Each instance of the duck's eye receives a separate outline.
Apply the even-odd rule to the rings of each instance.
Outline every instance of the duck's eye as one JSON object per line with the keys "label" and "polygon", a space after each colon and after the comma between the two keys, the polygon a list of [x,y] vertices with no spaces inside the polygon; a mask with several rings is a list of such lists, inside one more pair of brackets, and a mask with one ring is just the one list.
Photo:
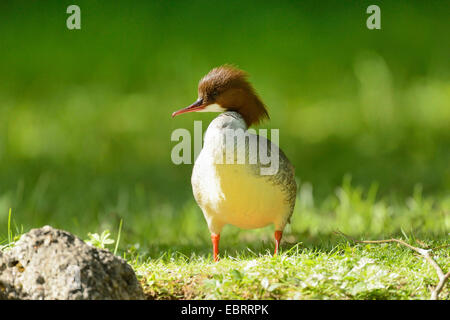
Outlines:
{"label": "duck's eye", "polygon": [[210,97],[214,99],[215,98],[218,96],[218,92],[219,91],[215,90],[211,92]]}
{"label": "duck's eye", "polygon": [[207,92],[204,97],[204,100],[210,102],[211,102],[215,101],[218,95],[218,91],[214,90],[214,91]]}

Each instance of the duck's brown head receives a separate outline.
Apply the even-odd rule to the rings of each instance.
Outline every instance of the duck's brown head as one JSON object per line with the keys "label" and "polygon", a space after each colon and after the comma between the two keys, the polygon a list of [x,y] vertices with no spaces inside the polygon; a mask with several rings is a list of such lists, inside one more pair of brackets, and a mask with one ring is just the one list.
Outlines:
{"label": "duck's brown head", "polygon": [[243,71],[229,65],[225,65],[213,69],[200,80],[198,87],[198,100],[189,106],[173,113],[172,117],[183,113],[192,112],[213,112],[234,111],[240,113],[248,127],[269,118],[266,108],[247,79],[247,74]]}

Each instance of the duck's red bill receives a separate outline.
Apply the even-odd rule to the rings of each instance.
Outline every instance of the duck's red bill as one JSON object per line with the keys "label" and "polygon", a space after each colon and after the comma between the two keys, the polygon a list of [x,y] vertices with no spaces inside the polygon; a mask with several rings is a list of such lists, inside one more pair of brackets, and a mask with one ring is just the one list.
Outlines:
{"label": "duck's red bill", "polygon": [[203,105],[203,101],[202,99],[198,99],[197,101],[187,107],[184,108],[179,110],[172,113],[172,117],[174,117],[180,114],[198,111],[203,109],[206,107]]}

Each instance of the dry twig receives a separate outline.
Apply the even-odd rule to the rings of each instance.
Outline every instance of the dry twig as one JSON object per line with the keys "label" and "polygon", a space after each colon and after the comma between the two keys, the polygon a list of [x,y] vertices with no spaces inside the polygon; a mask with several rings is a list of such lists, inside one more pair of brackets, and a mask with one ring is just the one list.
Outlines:
{"label": "dry twig", "polygon": [[340,231],[335,231],[334,233],[342,236],[356,243],[376,244],[389,243],[395,242],[407,247],[412,250],[420,254],[435,270],[438,276],[439,281],[434,289],[432,290],[430,300],[439,300],[439,295],[445,284],[447,280],[450,276],[450,271],[445,274],[444,273],[439,265],[435,261],[430,253],[434,250],[440,249],[449,246],[447,245],[441,246],[434,248],[424,249],[412,246],[404,241],[399,239],[373,240],[358,240],[351,237],[345,234]]}

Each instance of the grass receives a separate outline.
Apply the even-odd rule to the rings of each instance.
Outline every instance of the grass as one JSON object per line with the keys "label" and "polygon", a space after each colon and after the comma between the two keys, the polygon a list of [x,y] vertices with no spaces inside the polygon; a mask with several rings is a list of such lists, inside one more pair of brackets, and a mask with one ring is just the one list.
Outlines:
{"label": "grass", "polygon": [[[190,257],[175,254],[171,256],[153,260],[131,262],[140,277],[145,291],[149,299],[428,299],[430,295],[429,287],[436,285],[438,280],[434,270],[421,259],[416,257],[408,250],[395,245],[360,245],[352,246],[345,242],[339,242],[330,250],[303,248],[300,244],[275,257],[269,253],[261,254],[249,254],[244,252],[233,256],[225,256],[217,263],[212,263],[210,258],[196,256]],[[448,252],[442,250],[437,253],[437,262],[448,266]],[[448,300],[450,292],[447,285],[440,297]]]}
{"label": "grass", "polygon": [[[281,254],[273,257],[272,227],[245,231],[229,226],[225,227],[221,241],[221,260],[217,263],[212,262],[209,234],[199,209],[193,204],[186,206],[177,216],[167,216],[165,210],[148,218],[146,225],[149,231],[147,241],[134,242],[133,230],[140,223],[120,220],[118,230],[114,235],[106,229],[99,234],[78,235],[99,247],[107,248],[125,258],[135,270],[148,299],[429,299],[431,288],[436,285],[438,280],[435,270],[424,260],[409,249],[397,244],[356,244],[332,232],[341,230],[359,239],[385,239],[393,237],[402,239],[415,246],[430,248],[448,245],[450,225],[450,197],[438,199],[422,196],[420,185],[416,187],[414,194],[403,202],[392,199],[378,199],[375,185],[366,192],[359,188],[351,185],[350,177],[346,177],[335,193],[320,203],[315,203],[311,185],[307,183],[301,185],[292,224],[288,226],[284,235]],[[443,247],[433,252],[436,261],[446,273],[450,268],[450,247]],[[450,287],[447,283],[440,295],[441,299],[450,299]],[[21,236],[8,228],[8,234],[16,240]],[[14,245],[8,240],[6,247]]]}
{"label": "grass", "polygon": [[[216,264],[212,262],[209,242],[202,237],[203,241],[197,246],[181,247],[181,241],[170,249],[163,245],[155,243],[149,254],[152,258],[139,255],[131,247],[124,255],[135,269],[149,299],[429,299],[431,287],[436,285],[438,280],[435,270],[424,260],[409,249],[397,244],[354,244],[334,234],[333,230],[341,229],[362,239],[384,239],[392,237],[401,238],[415,246],[436,247],[449,244],[449,197],[438,201],[422,196],[418,186],[414,195],[404,203],[393,204],[385,200],[377,200],[373,189],[365,194],[358,188],[352,187],[347,179],[335,194],[320,205],[312,205],[311,185],[302,185],[292,225],[285,234],[282,254],[272,257],[273,244],[271,228],[252,231],[241,231],[230,227],[222,233],[221,246],[221,260]],[[450,269],[450,249],[446,247],[434,251],[434,257],[445,273]],[[449,284],[440,294],[441,299],[450,299]]]}

